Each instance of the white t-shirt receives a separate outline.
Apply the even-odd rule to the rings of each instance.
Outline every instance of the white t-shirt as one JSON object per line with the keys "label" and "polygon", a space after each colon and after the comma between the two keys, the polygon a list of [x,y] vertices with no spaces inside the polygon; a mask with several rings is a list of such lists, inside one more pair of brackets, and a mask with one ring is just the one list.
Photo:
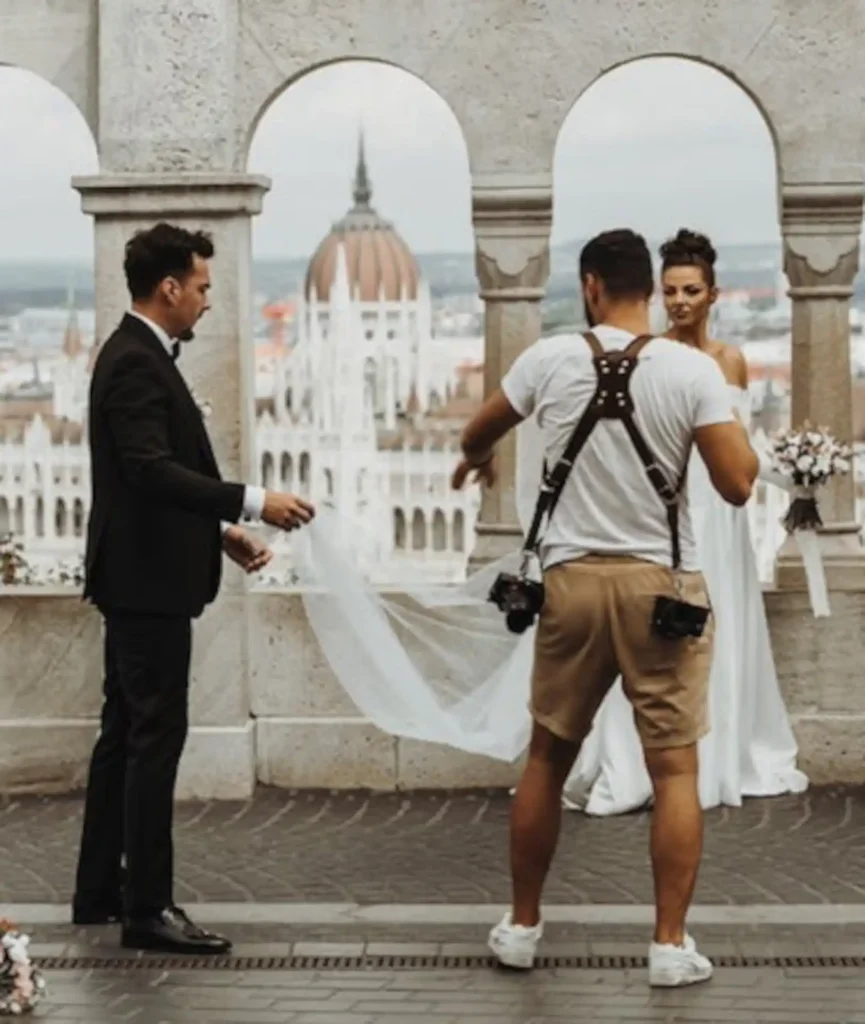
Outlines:
{"label": "white t-shirt", "polygon": [[[671,538],[664,505],[650,481],[624,426],[619,421],[603,420],[598,423],[575,461],[550,523],[542,537],[540,553],[544,568],[588,554],[630,555],[666,566],[672,565]],[[658,463],[674,486],[688,460],[696,427],[729,422],[734,420],[730,391],[717,362],[705,353],[678,342],[656,337],[643,348],[629,385],[635,406],[634,420]],[[538,340],[518,357],[500,386],[516,412],[526,418],[535,414],[543,436],[544,453],[549,469],[556,463],[598,384],[591,349],[582,335],[561,335]],[[699,569],[686,491],[682,498],[679,519],[682,569]],[[625,349],[635,336],[620,329],[602,325],[593,330],[605,350]]]}

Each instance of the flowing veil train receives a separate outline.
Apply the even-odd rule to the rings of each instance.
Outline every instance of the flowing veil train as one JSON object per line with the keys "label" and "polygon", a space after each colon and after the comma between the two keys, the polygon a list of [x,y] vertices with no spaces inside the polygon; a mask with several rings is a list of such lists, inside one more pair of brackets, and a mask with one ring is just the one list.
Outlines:
{"label": "flowing veil train", "polygon": [[[503,570],[513,571],[519,560],[518,550],[487,566],[458,585],[407,587],[400,593],[380,591],[367,583],[352,559],[350,538],[356,541],[357,527],[344,521],[337,513],[325,510],[296,539],[296,569],[308,618],[329,666],[361,712],[378,727],[391,734],[438,743],[509,762],[516,760],[527,746],[531,725],[527,705],[533,648],[533,629],[518,637],[507,631],[502,613],[485,598],[496,575]],[[517,505],[521,526],[525,530],[533,512],[542,465],[540,432],[532,420],[518,427]]]}

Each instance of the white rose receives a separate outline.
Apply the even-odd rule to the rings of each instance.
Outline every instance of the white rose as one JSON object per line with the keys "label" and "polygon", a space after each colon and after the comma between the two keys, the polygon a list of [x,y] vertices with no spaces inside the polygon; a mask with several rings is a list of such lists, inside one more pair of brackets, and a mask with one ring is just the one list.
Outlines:
{"label": "white rose", "polygon": [[803,455],[798,458],[796,462],[796,469],[802,472],[808,472],[814,465],[814,457],[810,455]]}

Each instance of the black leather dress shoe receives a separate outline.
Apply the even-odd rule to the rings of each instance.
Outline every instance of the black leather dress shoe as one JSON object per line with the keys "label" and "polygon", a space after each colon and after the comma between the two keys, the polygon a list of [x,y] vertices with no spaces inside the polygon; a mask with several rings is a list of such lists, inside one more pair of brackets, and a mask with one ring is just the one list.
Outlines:
{"label": "black leather dress shoe", "polygon": [[140,919],[126,919],[123,925],[121,943],[125,948],[159,952],[199,955],[219,955],[229,953],[232,943],[222,936],[206,931],[194,924],[184,911],[177,907],[167,907],[158,914]]}

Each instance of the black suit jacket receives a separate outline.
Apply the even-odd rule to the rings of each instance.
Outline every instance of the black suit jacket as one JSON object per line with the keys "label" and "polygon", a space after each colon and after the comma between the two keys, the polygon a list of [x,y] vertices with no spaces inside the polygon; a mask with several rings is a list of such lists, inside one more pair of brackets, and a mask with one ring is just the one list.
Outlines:
{"label": "black suit jacket", "polygon": [[90,385],[89,423],[92,493],[85,559],[85,595],[104,611],[123,610],[197,617],[216,596],[221,578],[221,520],[237,521],[242,514],[244,485],[222,481],[201,413],[169,353],[147,324],[128,314],[99,351]]}

